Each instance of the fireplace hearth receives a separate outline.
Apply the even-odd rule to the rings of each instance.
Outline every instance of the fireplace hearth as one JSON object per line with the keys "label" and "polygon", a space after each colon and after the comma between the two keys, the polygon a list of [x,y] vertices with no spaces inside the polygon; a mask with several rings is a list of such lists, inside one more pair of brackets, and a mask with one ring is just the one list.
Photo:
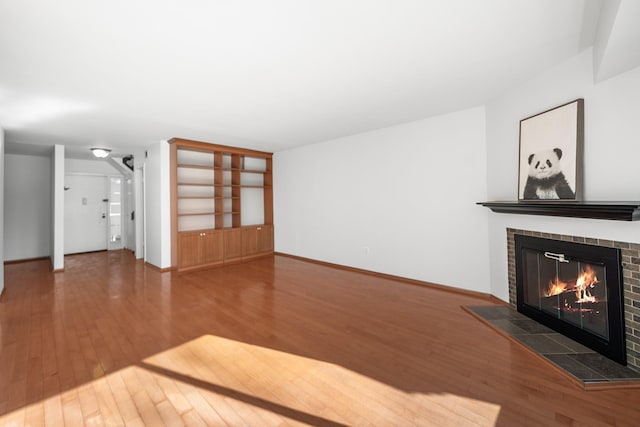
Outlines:
{"label": "fireplace hearth", "polygon": [[621,255],[620,249],[530,236],[515,235],[516,277],[516,307],[519,312],[623,365],[627,365],[626,352]]}

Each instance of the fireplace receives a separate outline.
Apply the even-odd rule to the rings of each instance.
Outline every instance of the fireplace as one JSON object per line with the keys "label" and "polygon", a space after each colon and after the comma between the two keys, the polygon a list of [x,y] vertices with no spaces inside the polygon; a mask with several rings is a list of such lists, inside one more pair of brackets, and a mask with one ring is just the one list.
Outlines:
{"label": "fireplace", "polygon": [[601,246],[515,234],[516,303],[517,310],[529,317],[551,328],[623,365],[627,364],[627,356],[625,339],[624,308],[621,252],[619,248]]}

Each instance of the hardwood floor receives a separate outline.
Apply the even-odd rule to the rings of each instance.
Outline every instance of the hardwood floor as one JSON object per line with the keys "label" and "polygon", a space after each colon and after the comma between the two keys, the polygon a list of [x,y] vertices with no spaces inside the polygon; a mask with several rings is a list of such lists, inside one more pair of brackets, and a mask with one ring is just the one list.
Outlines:
{"label": "hardwood floor", "polygon": [[473,318],[459,307],[492,303],[485,300],[338,269],[281,256],[265,258],[247,263],[187,274],[162,273],[135,261],[130,253],[122,251],[69,256],[63,273],[50,273],[48,260],[5,265],[6,296],[0,306],[0,425],[151,425],[271,426],[276,425],[398,425],[443,426],[638,425],[640,418],[640,390],[582,391],[542,361]]}

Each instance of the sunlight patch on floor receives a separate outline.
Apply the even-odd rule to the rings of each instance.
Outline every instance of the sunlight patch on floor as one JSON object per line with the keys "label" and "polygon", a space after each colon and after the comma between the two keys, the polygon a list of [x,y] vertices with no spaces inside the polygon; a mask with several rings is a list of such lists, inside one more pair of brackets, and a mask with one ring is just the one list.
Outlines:
{"label": "sunlight patch on floor", "polygon": [[364,375],[334,364],[215,336],[206,335],[147,358],[139,363],[15,411],[0,418],[0,424],[9,426],[44,425],[45,418],[48,425],[166,425],[183,423],[187,425],[319,425],[340,426],[357,424],[364,425],[467,425],[494,426],[501,406],[445,392],[420,393],[403,391]]}

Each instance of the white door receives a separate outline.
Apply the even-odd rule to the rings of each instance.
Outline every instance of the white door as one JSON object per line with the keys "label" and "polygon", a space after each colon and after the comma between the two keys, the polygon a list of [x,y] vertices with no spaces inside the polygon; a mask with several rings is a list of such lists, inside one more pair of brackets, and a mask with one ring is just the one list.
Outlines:
{"label": "white door", "polygon": [[107,249],[109,197],[108,193],[107,178],[103,176],[79,175],[65,175],[65,202],[64,253],[69,254],[105,250]]}

